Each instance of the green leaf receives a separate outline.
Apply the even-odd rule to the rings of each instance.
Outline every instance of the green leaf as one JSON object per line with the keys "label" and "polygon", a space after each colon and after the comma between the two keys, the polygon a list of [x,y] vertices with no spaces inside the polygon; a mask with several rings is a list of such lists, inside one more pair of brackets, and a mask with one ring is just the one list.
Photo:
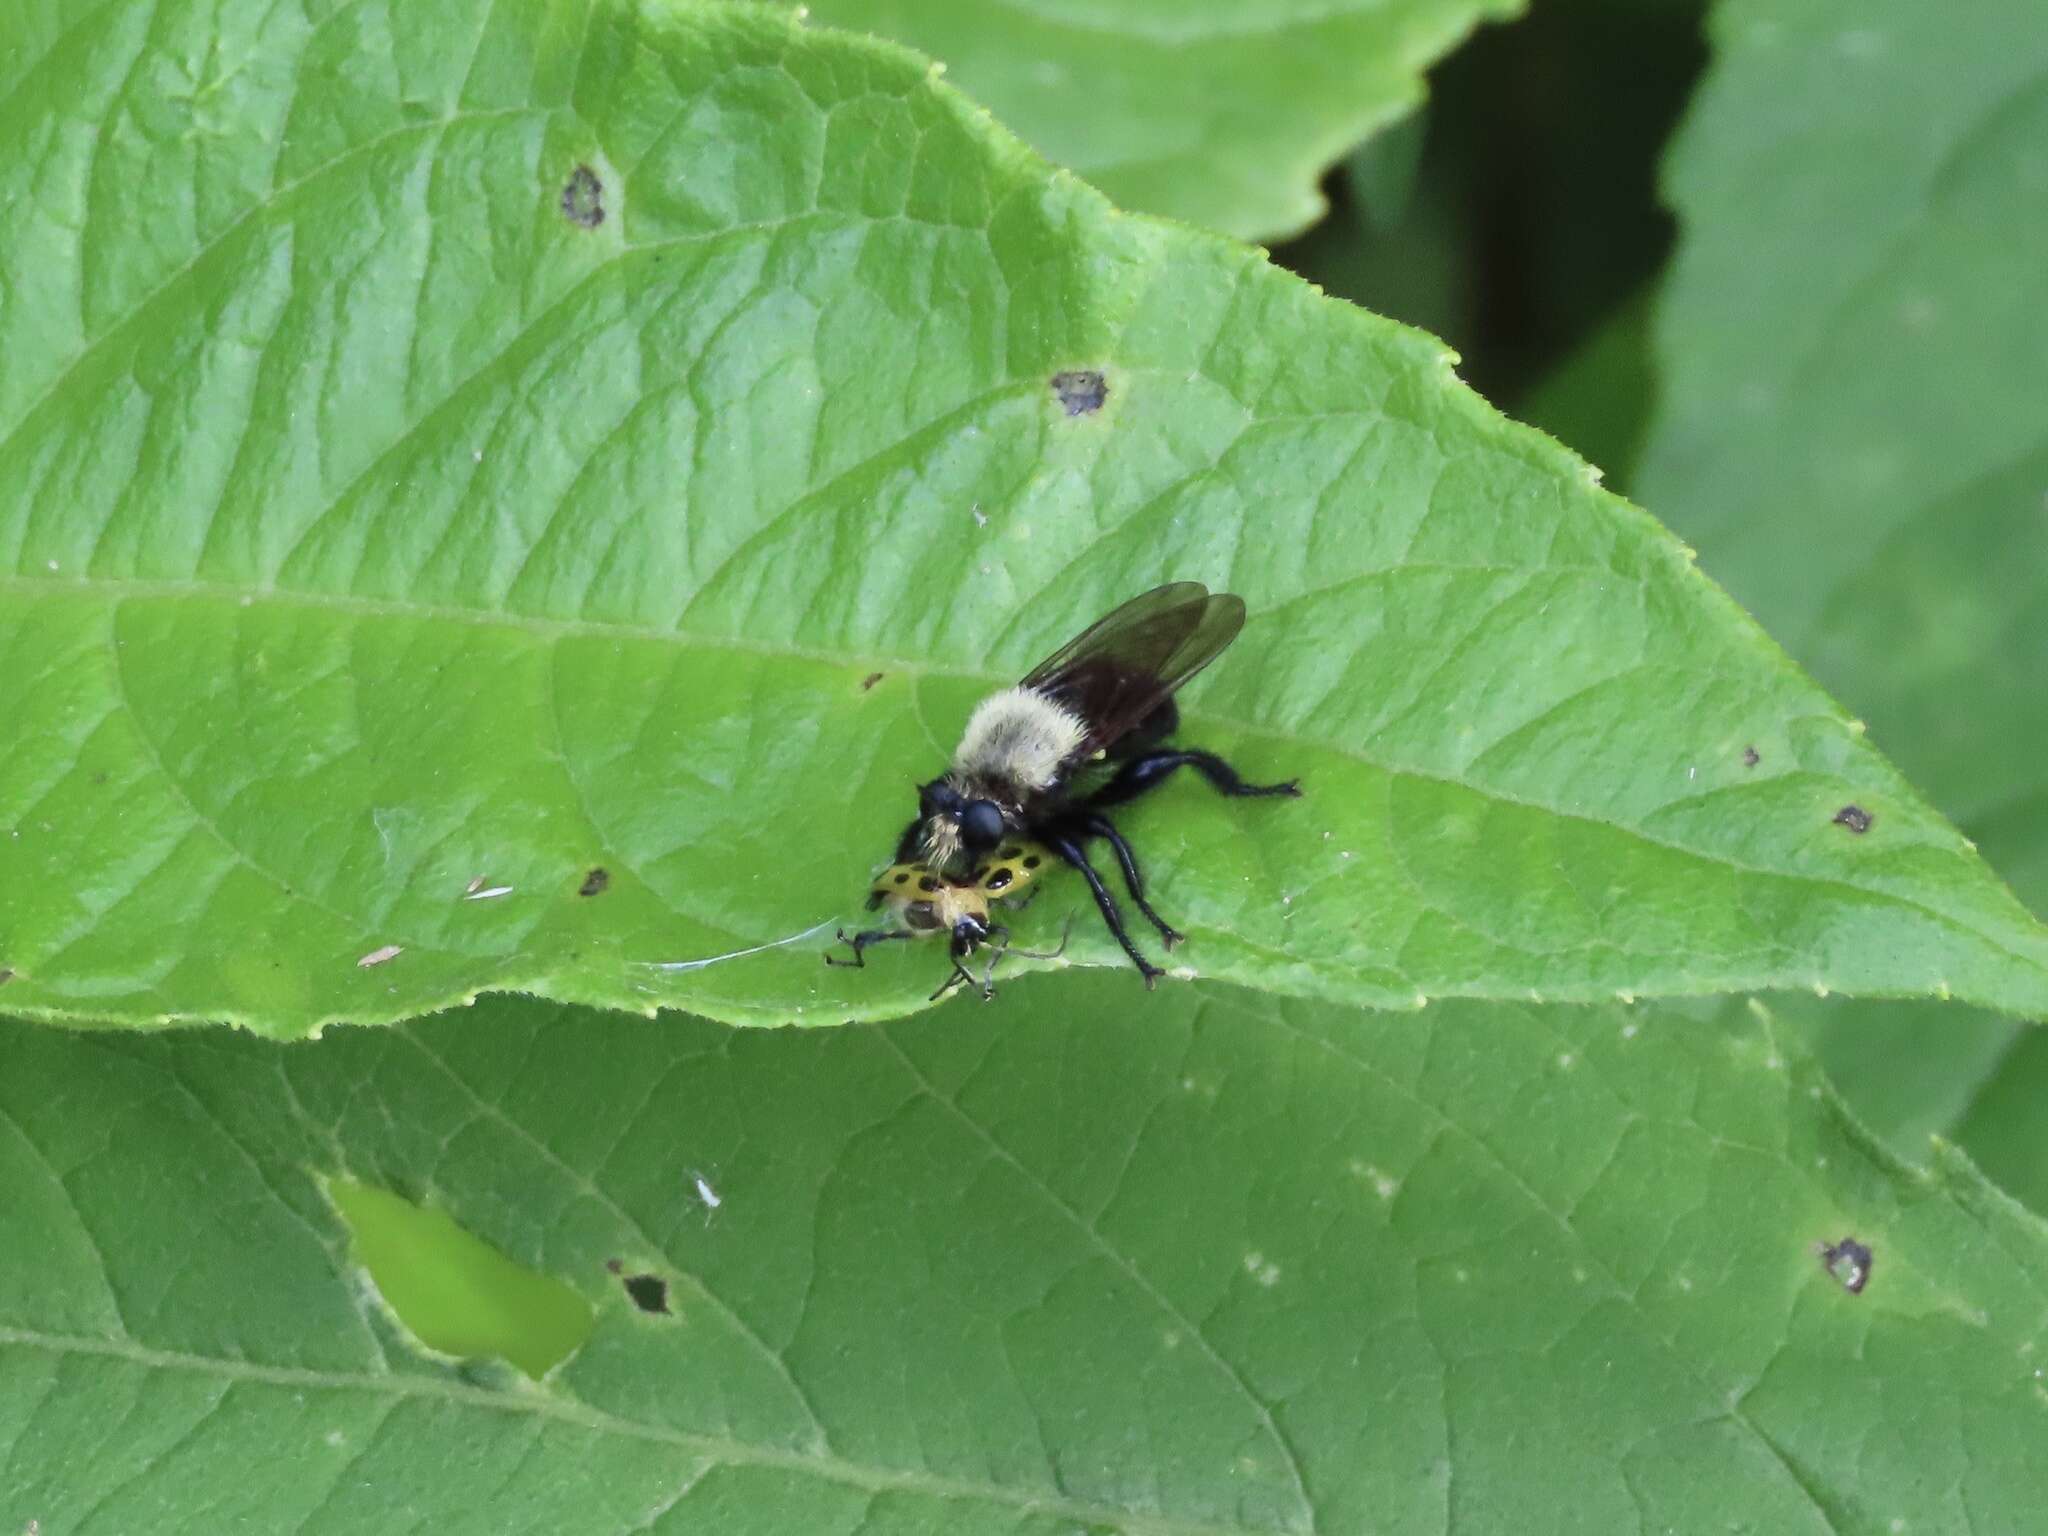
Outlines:
{"label": "green leaf", "polygon": [[[403,1521],[464,1531],[1344,1532],[2022,1530],[2038,1510],[2048,1233],[1951,1155],[1930,1175],[1898,1165],[1845,1119],[1813,1066],[1757,1012],[1450,1004],[1405,1018],[1186,987],[1136,1009],[1110,979],[1066,977],[1003,1006],[876,1029],[738,1032],[677,1017],[659,1027],[520,1001],[290,1048],[238,1036],[110,1038],[9,1026],[0,1035],[0,1251],[37,1257],[0,1271],[0,1529],[381,1532]],[[420,1194],[507,1255],[577,1290],[596,1314],[589,1342],[543,1383],[422,1355],[373,1303],[319,1182],[340,1168]],[[1860,1295],[1829,1276],[1818,1250],[1852,1237],[1873,1254]],[[666,1279],[670,1313],[648,1313],[627,1295],[610,1261]]]}
{"label": "green leaf", "polygon": [[1074,0],[1029,6],[963,5],[946,0],[806,0],[817,21],[893,38],[943,61],[952,80],[1050,159],[1079,173],[1124,208],[1159,214],[1248,239],[1282,238],[1317,222],[1327,207],[1317,185],[1325,171],[1360,141],[1403,118],[1423,97],[1423,72],[1484,21],[1519,15],[1525,0],[1208,0],[1195,7],[1170,0]]}
{"label": "green leaf", "polygon": [[[1699,544],[1703,562],[1833,691],[1870,720],[1874,737],[1951,813],[2036,907],[2048,903],[2048,566],[2038,556],[2048,461],[2048,420],[2040,408],[2048,322],[2048,28],[2037,5],[1989,0],[1933,9],[1898,0],[1800,6],[1724,2],[1714,14],[1717,63],[1669,164],[1668,185],[1686,234],[1656,321],[1661,406],[1639,483],[1646,504]],[[2015,1155],[2022,1139],[2040,1145],[2039,1115],[1999,1125],[2027,1095],[1998,1088],[1996,1063],[2011,1049],[2012,1027],[1926,1008],[1900,1008],[1879,1042],[1858,1041],[1863,1016],[1825,1025],[1824,1043],[1860,1106],[1909,1145],[1929,1127],[1955,1126],[2009,1177],[2043,1159]]]}
{"label": "green leaf", "polygon": [[[897,48],[802,27],[772,9],[601,4],[574,26],[535,3],[355,10],[312,32],[190,0],[114,0],[102,40],[32,27],[4,131],[38,153],[4,168],[0,269],[32,275],[0,332],[0,548],[12,564],[0,624],[0,705],[16,743],[0,764],[0,957],[12,1011],[67,1020],[231,1019],[272,1034],[407,1016],[494,988],[742,1021],[835,1021],[916,1007],[939,977],[931,951],[841,972],[819,962],[833,920],[850,916],[971,706],[1122,597],[1169,577],[1241,591],[1255,618],[1190,696],[1186,733],[1266,779],[1302,775],[1305,801],[1232,805],[1177,784],[1129,822],[1199,973],[1371,1005],[1456,995],[1583,999],[1793,984],[2048,1008],[2048,938],[1890,768],[1644,515],[1596,488],[1583,464],[1464,391],[1438,343],[1317,296],[1237,245],[1113,213],[1092,191],[1050,172]],[[1104,373],[1107,404],[1069,417],[1049,381],[1075,367]],[[1084,900],[1069,878],[1027,916],[1022,937],[1048,939]],[[1124,963],[1085,910],[1071,957]]]}

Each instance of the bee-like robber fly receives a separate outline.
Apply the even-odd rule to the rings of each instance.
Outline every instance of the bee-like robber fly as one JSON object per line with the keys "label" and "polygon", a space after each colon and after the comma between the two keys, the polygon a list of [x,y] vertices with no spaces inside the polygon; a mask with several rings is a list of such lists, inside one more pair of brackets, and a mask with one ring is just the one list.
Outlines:
{"label": "bee-like robber fly", "polygon": [[1106,812],[1157,787],[1179,768],[1190,767],[1226,796],[1297,796],[1297,782],[1252,785],[1212,752],[1163,745],[1179,722],[1173,695],[1227,647],[1244,626],[1245,604],[1233,594],[1212,594],[1198,582],[1165,584],[1128,601],[1041,663],[1015,686],[988,697],[972,712],[948,772],[920,787],[918,816],[905,831],[895,855],[899,864],[918,864],[939,878],[972,881],[1009,842],[1031,841],[1081,872],[1109,929],[1151,987],[1161,974],[1130,938],[1116,900],[1086,856],[1084,844],[1099,837],[1113,850],[1132,900],[1170,948],[1182,938],[1148,903],[1138,860]]}
{"label": "bee-like robber fly", "polygon": [[[1038,845],[1023,842],[1004,845],[966,881],[934,874],[921,863],[900,861],[876,876],[866,905],[871,911],[888,907],[893,926],[837,936],[853,950],[850,961],[826,955],[829,964],[863,967],[865,950],[884,941],[949,935],[952,967],[947,979],[930,999],[937,1002],[961,985],[978,984],[984,1001],[994,998],[993,973],[1004,955],[1011,952],[1037,959],[1053,959],[1065,950],[1065,937],[1056,951],[1011,950],[1008,929],[991,918],[991,903],[1016,898],[1046,865],[1050,855]],[[983,944],[991,946],[991,956],[979,977],[968,970],[965,962]]]}

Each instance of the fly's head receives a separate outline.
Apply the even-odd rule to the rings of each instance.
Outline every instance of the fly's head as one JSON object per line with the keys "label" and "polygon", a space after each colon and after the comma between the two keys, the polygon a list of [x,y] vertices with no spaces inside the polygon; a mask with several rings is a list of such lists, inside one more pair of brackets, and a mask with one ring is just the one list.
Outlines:
{"label": "fly's head", "polygon": [[927,867],[942,873],[957,873],[983,859],[996,848],[1006,835],[1007,823],[1001,807],[992,799],[966,794],[949,779],[941,778],[919,788],[920,849]]}

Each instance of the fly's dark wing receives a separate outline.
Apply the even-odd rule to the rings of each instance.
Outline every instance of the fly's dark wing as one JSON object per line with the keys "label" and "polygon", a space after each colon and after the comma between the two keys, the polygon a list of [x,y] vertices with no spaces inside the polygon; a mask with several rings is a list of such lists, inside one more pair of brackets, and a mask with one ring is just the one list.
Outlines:
{"label": "fly's dark wing", "polygon": [[1211,593],[1200,583],[1182,582],[1161,586],[1127,601],[1032,670],[1021,683],[1063,704],[1087,722],[1089,732],[1076,760],[1112,750],[1117,742],[1148,719],[1237,636],[1245,620],[1245,607],[1240,597]]}

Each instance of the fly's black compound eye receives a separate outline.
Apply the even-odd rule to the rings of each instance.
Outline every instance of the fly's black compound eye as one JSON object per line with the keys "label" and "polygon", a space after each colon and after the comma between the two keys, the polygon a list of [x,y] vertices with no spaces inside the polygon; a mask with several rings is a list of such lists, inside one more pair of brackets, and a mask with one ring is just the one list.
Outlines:
{"label": "fly's black compound eye", "polygon": [[959,825],[962,845],[971,852],[984,853],[994,848],[1004,837],[1005,823],[1000,808],[991,801],[983,799],[970,802],[959,812]]}

